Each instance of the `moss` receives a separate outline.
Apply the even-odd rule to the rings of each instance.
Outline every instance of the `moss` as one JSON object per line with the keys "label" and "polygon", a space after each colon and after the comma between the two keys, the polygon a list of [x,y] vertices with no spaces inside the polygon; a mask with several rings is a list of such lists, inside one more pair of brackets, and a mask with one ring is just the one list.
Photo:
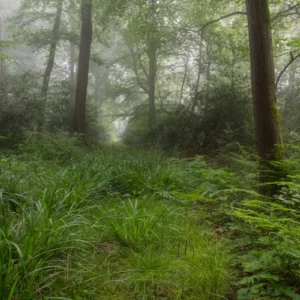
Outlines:
{"label": "moss", "polygon": [[264,23],[271,25],[271,20],[269,6],[269,1],[267,0],[259,0],[259,3],[260,9],[262,13],[262,18]]}
{"label": "moss", "polygon": [[279,142],[281,145],[283,141],[282,134],[281,121],[279,109],[277,102],[278,101],[274,101],[272,105],[271,106],[271,116],[274,121],[276,126],[279,133]]}

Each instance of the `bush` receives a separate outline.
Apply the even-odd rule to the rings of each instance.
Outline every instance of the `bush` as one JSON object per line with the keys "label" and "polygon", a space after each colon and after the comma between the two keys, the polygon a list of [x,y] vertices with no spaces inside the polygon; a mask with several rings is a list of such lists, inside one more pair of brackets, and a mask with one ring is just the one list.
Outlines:
{"label": "bush", "polygon": [[[4,137],[0,141],[2,147],[14,147],[25,139],[25,132],[29,130],[33,130],[37,125],[39,119],[40,113],[41,102],[37,80],[31,73],[26,73],[21,75],[12,75],[8,77],[6,92],[2,95],[2,99],[0,99],[0,136]],[[13,93],[9,93],[9,91],[13,91]]]}
{"label": "bush", "polygon": [[252,244],[250,250],[240,258],[243,270],[248,275],[241,279],[239,283],[242,287],[239,291],[239,299],[252,299],[259,297],[282,299],[290,298],[295,299],[300,292],[300,231],[299,198],[300,184],[292,197],[287,198],[284,192],[276,198],[268,202],[259,200],[248,200],[243,202],[243,207],[235,211],[234,215],[248,223],[247,234],[252,237]]}
{"label": "bush", "polygon": [[70,86],[69,81],[63,81],[59,82],[55,82],[49,89],[47,97],[46,115],[46,128],[51,132],[64,131],[68,131],[72,130],[72,124],[73,120],[72,119],[73,117],[71,113],[72,112]]}
{"label": "bush", "polygon": [[277,195],[269,198],[258,195],[254,198],[249,192],[249,196],[240,201],[236,201],[235,206],[231,212],[238,220],[233,220],[235,224],[233,228],[232,236],[235,240],[238,259],[238,264],[241,268],[243,276],[239,279],[239,288],[238,294],[240,300],[253,299],[298,299],[300,292],[300,218],[299,212],[300,208],[299,155],[299,146],[294,145],[286,147],[288,155],[286,159],[275,164],[285,171],[289,174],[283,181],[275,183],[281,187]]}
{"label": "bush", "polygon": [[71,160],[78,155],[83,151],[82,147],[84,146],[81,140],[77,137],[66,132],[61,132],[50,134],[51,133],[31,132],[27,132],[27,138],[22,146],[22,151],[30,155],[33,155],[43,160],[59,160],[65,162]]}
{"label": "bush", "polygon": [[192,156],[196,154],[209,154],[215,156],[222,152],[230,152],[239,150],[237,143],[252,148],[254,145],[254,130],[251,106],[251,100],[245,90],[232,90],[230,86],[223,85],[212,90],[206,104],[201,106],[194,112],[187,106],[181,105],[170,111],[157,112],[158,117],[157,126],[151,136],[149,135],[147,111],[139,107],[131,118],[123,138],[126,144],[136,146],[159,146],[164,150],[172,153],[175,151],[184,156]]}

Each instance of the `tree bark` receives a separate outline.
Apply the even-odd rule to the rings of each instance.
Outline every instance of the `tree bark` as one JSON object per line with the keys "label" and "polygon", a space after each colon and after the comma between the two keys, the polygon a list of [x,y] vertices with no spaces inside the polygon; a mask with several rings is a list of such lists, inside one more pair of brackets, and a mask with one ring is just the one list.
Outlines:
{"label": "tree bark", "polygon": [[[0,79],[1,81],[4,76],[4,62],[3,57],[0,57]],[[3,31],[2,24],[2,19],[0,15],[0,42],[2,39],[2,34],[3,36],[2,31]]]}
{"label": "tree bark", "polygon": [[205,100],[204,109],[204,113],[206,113],[208,112],[209,100],[210,94],[211,76],[211,46],[209,43],[209,41],[207,41],[206,50],[207,61],[206,74],[206,83]]}
{"label": "tree bark", "polygon": [[256,132],[257,148],[261,164],[260,179],[261,187],[260,192],[265,195],[270,195],[274,193],[274,189],[263,184],[274,180],[272,174],[279,173],[272,165],[272,161],[280,159],[282,151],[282,139],[280,115],[277,102],[272,44],[271,23],[268,0],[246,0],[248,21],[251,67],[252,94],[253,98],[255,125]]}
{"label": "tree bark", "polygon": [[85,119],[86,115],[86,104],[88,81],[90,56],[93,31],[92,24],[92,0],[82,0],[82,25],[80,46],[80,50],[78,66],[77,87],[76,91],[75,110],[75,132],[82,134],[86,133]]}
{"label": "tree bark", "polygon": [[188,70],[188,66],[190,57],[190,52],[188,52],[186,59],[185,65],[184,68],[184,72],[183,79],[180,92],[179,105],[177,106],[180,106],[182,101],[184,90],[185,85],[187,77]]}
{"label": "tree bark", "polygon": [[46,101],[49,85],[50,79],[54,64],[57,45],[59,38],[59,32],[61,23],[61,19],[63,6],[63,0],[58,0],[56,13],[54,25],[52,31],[51,42],[49,52],[46,69],[45,70],[43,78],[42,91],[43,101],[45,101],[42,108],[42,118],[41,123],[45,122],[44,121],[45,109],[46,105]]}
{"label": "tree bark", "polygon": [[[3,57],[1,57],[1,52],[0,55],[0,100],[6,98],[6,94],[5,87],[6,86],[4,82],[5,74],[4,76],[5,71],[3,70],[5,70]],[[3,34],[2,19],[0,15],[0,42],[1,42]]]}
{"label": "tree bark", "polygon": [[199,94],[199,90],[201,78],[202,66],[202,61],[203,37],[204,34],[202,30],[201,32],[200,37],[199,47],[198,62],[197,79],[195,87],[194,95],[193,100],[191,111],[194,112],[197,105],[198,98]]}
{"label": "tree bark", "polygon": [[157,65],[157,37],[156,14],[156,0],[149,0],[150,9],[149,18],[148,41],[148,51],[147,51],[149,59],[149,67],[148,88],[149,110],[149,127],[150,133],[153,133],[156,123],[156,116],[155,93],[156,87]]}
{"label": "tree bark", "polygon": [[75,93],[76,89],[75,74],[75,68],[76,52],[75,45],[71,40],[70,43],[69,47],[70,53],[70,58],[69,67],[70,65],[69,73],[70,95],[70,99],[69,110],[70,108],[69,115],[69,125],[70,129],[74,128],[75,118]]}

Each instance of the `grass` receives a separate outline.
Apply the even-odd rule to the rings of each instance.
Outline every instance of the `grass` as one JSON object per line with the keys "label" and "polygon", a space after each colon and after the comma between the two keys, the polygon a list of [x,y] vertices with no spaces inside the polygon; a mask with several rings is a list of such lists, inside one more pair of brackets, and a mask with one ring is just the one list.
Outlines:
{"label": "grass", "polygon": [[[0,158],[0,290],[1,299],[15,300],[58,299],[219,299],[229,293],[229,285],[232,275],[228,242],[214,235],[214,231],[200,220],[201,216],[192,202],[180,201],[173,191],[186,192],[201,181],[199,174],[193,174],[193,168],[179,172],[181,162],[173,159],[167,159],[163,154],[156,152],[109,151],[104,150],[83,151],[71,142],[66,144],[67,148],[46,145],[34,147],[32,140],[18,155],[11,154]],[[52,140],[47,136],[45,144]]]}

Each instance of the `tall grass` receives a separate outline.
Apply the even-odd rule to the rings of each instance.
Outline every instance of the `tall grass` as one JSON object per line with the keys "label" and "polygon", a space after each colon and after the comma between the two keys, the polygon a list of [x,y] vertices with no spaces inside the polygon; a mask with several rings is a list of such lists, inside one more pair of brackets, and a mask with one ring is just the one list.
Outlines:
{"label": "tall grass", "polygon": [[187,188],[184,180],[191,180],[195,185],[199,177],[193,177],[192,172],[179,175],[178,161],[166,158],[162,153],[156,152],[105,151],[81,149],[74,140],[67,143],[67,148],[60,145],[67,136],[59,137],[60,141],[53,142],[49,135],[41,141],[32,138],[18,155],[11,155],[0,159],[0,298],[9,300],[62,299],[218,299],[227,292],[230,276],[229,257],[227,247],[220,239],[214,239],[208,228],[199,226],[199,216],[193,207],[177,201],[173,195],[174,191],[179,189],[183,191]]}

